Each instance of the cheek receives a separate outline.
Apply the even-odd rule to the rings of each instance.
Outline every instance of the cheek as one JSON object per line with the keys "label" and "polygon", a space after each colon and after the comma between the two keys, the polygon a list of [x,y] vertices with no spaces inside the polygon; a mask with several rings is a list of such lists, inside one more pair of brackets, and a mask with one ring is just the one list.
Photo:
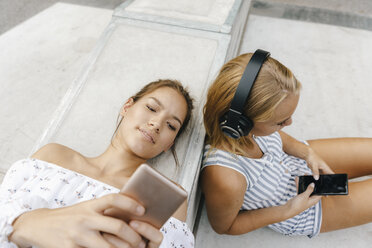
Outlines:
{"label": "cheek", "polygon": [[162,138],[162,142],[164,146],[164,147],[168,147],[172,144],[174,143],[176,136],[177,135],[173,132],[167,132],[163,133],[165,134]]}
{"label": "cheek", "polygon": [[131,109],[131,111],[128,111],[126,116],[124,116],[124,120],[126,118],[128,121],[128,126],[135,126],[139,124],[142,124],[147,123],[148,119],[148,113],[145,113],[147,112],[136,109]]}

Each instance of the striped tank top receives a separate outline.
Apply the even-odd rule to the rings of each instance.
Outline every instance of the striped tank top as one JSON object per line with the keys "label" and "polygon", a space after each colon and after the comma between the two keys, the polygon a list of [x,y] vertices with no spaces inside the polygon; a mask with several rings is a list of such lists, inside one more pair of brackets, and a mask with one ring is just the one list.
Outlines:
{"label": "striped tank top", "polygon": [[[242,174],[246,178],[247,186],[241,210],[251,210],[275,206],[283,205],[290,199],[297,195],[297,189],[294,177],[306,174],[312,174],[312,172],[307,166],[306,161],[285,153],[282,148],[282,141],[279,133],[276,132],[268,136],[253,137],[263,153],[262,157],[258,159],[253,159],[210,147],[210,145],[205,145],[202,168],[215,165],[222,166],[232,169]],[[269,225],[270,228],[285,235],[305,235],[312,237],[318,234],[320,230],[321,220],[321,201],[296,216],[281,222]]]}

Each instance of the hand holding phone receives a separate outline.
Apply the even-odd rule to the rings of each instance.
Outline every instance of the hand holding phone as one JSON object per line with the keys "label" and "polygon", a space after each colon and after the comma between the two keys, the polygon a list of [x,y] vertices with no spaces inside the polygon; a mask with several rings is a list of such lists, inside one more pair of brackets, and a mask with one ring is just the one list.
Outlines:
{"label": "hand holding phone", "polygon": [[299,176],[298,195],[305,191],[309,184],[313,182],[315,185],[313,193],[311,195],[348,195],[348,178],[347,174],[321,174],[318,180],[315,180],[312,175]]}
{"label": "hand holding phone", "polygon": [[187,198],[187,193],[177,185],[148,165],[143,163],[134,173],[122,189],[120,192],[136,200],[145,207],[146,210],[144,216],[121,216],[120,218],[127,220],[135,219],[147,222],[160,229],[164,224]]}

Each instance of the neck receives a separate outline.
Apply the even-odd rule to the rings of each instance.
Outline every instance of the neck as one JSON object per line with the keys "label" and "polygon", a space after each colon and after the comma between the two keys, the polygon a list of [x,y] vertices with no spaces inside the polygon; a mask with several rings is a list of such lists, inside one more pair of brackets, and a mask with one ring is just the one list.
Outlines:
{"label": "neck", "polygon": [[[240,138],[245,140],[239,143],[241,144],[236,144],[234,150],[234,147],[232,143],[228,143],[228,142],[215,146],[219,149],[220,149],[233,153],[240,155],[246,156],[248,154],[252,151],[255,150],[256,143],[251,133],[247,134],[249,135]],[[248,140],[254,145],[248,147],[244,141],[247,141]],[[237,147],[246,152],[240,152],[236,150]]]}
{"label": "neck", "polygon": [[92,164],[96,165],[102,175],[120,175],[130,177],[133,173],[142,163],[146,162],[146,159],[138,157],[134,154],[127,151],[119,147],[115,146],[111,143],[104,153],[94,158],[89,159]]}

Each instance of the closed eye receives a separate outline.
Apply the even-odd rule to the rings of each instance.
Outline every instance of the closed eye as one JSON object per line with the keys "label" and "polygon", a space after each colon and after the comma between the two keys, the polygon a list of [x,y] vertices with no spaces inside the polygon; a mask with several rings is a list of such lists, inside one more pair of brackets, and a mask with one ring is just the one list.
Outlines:
{"label": "closed eye", "polygon": [[285,126],[287,123],[288,125],[288,123],[291,119],[291,117],[290,117],[285,120],[279,123],[276,124],[280,126]]}
{"label": "closed eye", "polygon": [[145,106],[151,111],[154,112],[156,112],[156,110],[150,106],[148,105]]}
{"label": "closed eye", "polygon": [[176,127],[169,123],[167,123],[167,124],[170,130],[171,129],[172,131],[176,131]]}

